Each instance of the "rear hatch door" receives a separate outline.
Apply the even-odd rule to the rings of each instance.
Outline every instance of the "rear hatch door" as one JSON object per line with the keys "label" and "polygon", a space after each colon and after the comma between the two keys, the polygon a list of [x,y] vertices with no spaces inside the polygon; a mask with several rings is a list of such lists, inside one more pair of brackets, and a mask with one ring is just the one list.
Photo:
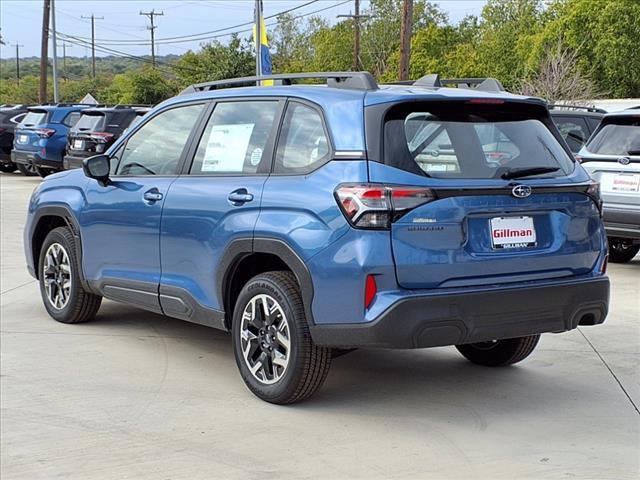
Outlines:
{"label": "rear hatch door", "polygon": [[433,197],[395,219],[391,226],[391,242],[398,282],[403,288],[436,288],[487,285],[583,275],[593,270],[602,251],[604,241],[598,204],[588,193],[595,194],[595,189],[587,174],[575,162],[542,104],[506,103],[498,100],[494,103],[446,102],[413,103],[392,109],[385,115],[383,162],[369,162],[371,182],[429,187]]}
{"label": "rear hatch door", "polygon": [[38,150],[40,146],[39,142],[42,136],[38,134],[38,129],[47,123],[50,116],[50,111],[45,109],[30,108],[27,114],[22,121],[16,128],[14,134],[14,145],[18,150],[29,151],[34,151]]}

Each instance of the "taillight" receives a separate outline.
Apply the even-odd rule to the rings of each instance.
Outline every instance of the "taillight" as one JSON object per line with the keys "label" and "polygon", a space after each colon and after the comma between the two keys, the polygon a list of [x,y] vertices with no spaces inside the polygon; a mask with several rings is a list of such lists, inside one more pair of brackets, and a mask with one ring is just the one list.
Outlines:
{"label": "taillight", "polygon": [[589,185],[586,192],[587,194],[596,204],[601,214],[602,210],[603,202],[601,197],[600,188],[600,183],[598,182],[592,181]]}
{"label": "taillight", "polygon": [[47,128],[38,128],[34,130],[37,135],[42,138],[49,138],[55,134],[57,132],[53,129]]}
{"label": "taillight", "polygon": [[105,132],[90,132],[90,137],[94,140],[99,143],[106,143],[110,141],[114,138],[114,134]]}
{"label": "taillight", "polygon": [[4,128],[0,128],[0,134],[5,132],[7,130]]}
{"label": "taillight", "polygon": [[369,229],[389,229],[392,222],[396,220],[412,209],[436,198],[434,193],[430,188],[420,187],[394,186],[379,184],[350,184],[339,186],[335,192],[336,198],[346,217],[354,227]]}

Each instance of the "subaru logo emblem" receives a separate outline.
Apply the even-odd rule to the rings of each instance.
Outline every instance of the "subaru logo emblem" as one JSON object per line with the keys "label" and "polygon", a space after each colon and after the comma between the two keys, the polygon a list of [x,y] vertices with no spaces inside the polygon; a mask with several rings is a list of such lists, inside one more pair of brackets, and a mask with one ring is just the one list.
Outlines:
{"label": "subaru logo emblem", "polygon": [[618,163],[622,164],[623,165],[629,165],[631,160],[630,158],[625,156],[626,157],[621,157],[617,159]]}
{"label": "subaru logo emblem", "polygon": [[517,198],[525,198],[531,195],[532,191],[531,187],[526,185],[516,185],[512,190],[512,195]]}

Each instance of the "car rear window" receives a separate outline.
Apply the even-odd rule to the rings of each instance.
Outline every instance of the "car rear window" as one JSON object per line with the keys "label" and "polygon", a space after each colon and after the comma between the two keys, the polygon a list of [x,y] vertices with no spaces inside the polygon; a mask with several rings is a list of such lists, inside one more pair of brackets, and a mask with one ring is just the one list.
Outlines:
{"label": "car rear window", "polygon": [[20,124],[23,126],[34,126],[44,123],[49,113],[42,111],[29,111]]}
{"label": "car rear window", "polygon": [[[595,134],[591,140],[587,143],[586,148],[590,153],[605,155],[640,155],[640,117],[637,118],[631,117],[627,119],[616,121],[616,123],[608,123],[602,126]],[[618,124],[623,122],[626,124]]]}
{"label": "car rear window", "polygon": [[100,113],[85,114],[83,113],[78,121],[74,126],[74,130],[79,131],[97,131],[102,125],[104,118],[105,118],[104,114]]}
{"label": "car rear window", "polygon": [[507,172],[534,168],[550,170],[536,175],[544,177],[566,175],[573,170],[573,161],[549,129],[550,118],[544,118],[545,110],[520,105],[472,104],[468,102],[435,102],[403,105],[388,114],[385,123],[384,150],[385,162],[411,172],[437,178],[489,179],[500,178]]}

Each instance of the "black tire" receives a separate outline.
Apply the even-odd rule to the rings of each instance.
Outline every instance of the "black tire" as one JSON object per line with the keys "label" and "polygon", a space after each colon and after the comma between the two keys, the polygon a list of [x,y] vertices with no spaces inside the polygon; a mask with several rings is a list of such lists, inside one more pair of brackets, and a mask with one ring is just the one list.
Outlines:
{"label": "black tire", "polygon": [[17,168],[16,164],[12,163],[0,163],[0,172],[5,173],[11,173],[15,172]]}
{"label": "black tire", "polygon": [[38,174],[35,169],[34,165],[29,165],[18,163],[16,165],[18,169],[23,175],[28,176],[37,176]]}
{"label": "black tire", "polygon": [[609,237],[609,261],[613,263],[626,263],[632,260],[637,255],[640,250],[640,244],[635,244],[634,246],[633,240],[619,237]]}
{"label": "black tire", "polygon": [[[38,265],[41,296],[45,307],[50,316],[61,323],[73,324],[88,321],[94,318],[99,309],[102,297],[88,292],[83,289],[79,276],[80,264],[76,254],[76,241],[69,227],[58,227],[51,231],[45,239],[41,249]],[[67,299],[65,305],[55,306],[49,298],[45,284],[51,279],[53,275],[62,274],[62,269],[56,273],[45,273],[45,258],[49,249],[54,244],[61,246],[68,259],[69,272],[67,276],[71,281],[68,293],[65,297]]]}
{"label": "black tire", "polygon": [[46,168],[35,166],[35,170],[38,175],[42,178],[44,178],[56,172],[54,170]]}
{"label": "black tire", "polygon": [[530,336],[486,342],[458,345],[456,347],[461,354],[470,361],[480,365],[493,367],[506,366],[520,362],[531,354],[539,342],[540,334]]}
{"label": "black tire", "polygon": [[[289,404],[302,401],[310,397],[321,387],[329,372],[331,360],[331,349],[317,346],[312,342],[299,288],[295,277],[291,272],[276,271],[262,274],[251,279],[244,287],[238,297],[234,311],[232,328],[234,356],[241,375],[249,390],[262,400],[276,404]],[[279,379],[273,378],[274,383],[268,384],[257,378],[250,370],[242,349],[243,313],[253,299],[260,295],[265,295],[276,302],[284,315],[288,333],[289,347],[286,351],[288,363]],[[275,328],[275,323],[282,320],[282,314],[273,312],[261,321],[247,321],[247,327],[258,329],[255,325],[264,325],[268,338],[269,328]],[[269,354],[260,347],[256,338],[256,348],[251,350],[260,356]],[[271,371],[277,368],[271,363]],[[274,343],[275,350],[281,347]]]}

